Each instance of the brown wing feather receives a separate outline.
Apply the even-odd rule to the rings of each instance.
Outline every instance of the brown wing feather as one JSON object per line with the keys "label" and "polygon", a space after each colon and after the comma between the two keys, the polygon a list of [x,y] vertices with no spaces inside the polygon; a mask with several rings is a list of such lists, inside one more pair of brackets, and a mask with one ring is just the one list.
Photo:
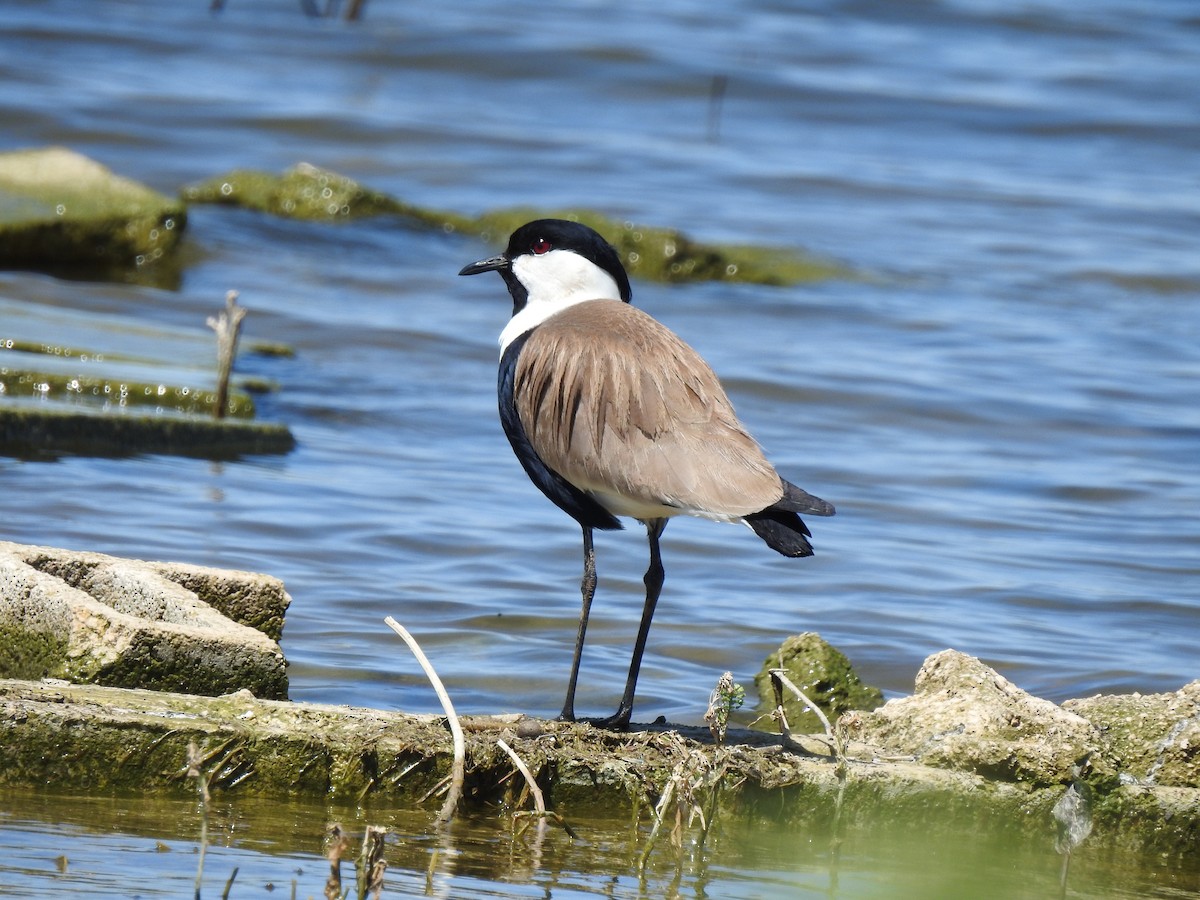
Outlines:
{"label": "brown wing feather", "polygon": [[549,467],[583,490],[611,492],[641,503],[668,505],[688,512],[718,516],[739,516],[763,510],[783,497],[782,481],[740,422],[716,376],[695,351],[650,316],[620,301],[596,300],[571,306],[537,326],[524,345],[515,375],[516,409],[533,447]]}

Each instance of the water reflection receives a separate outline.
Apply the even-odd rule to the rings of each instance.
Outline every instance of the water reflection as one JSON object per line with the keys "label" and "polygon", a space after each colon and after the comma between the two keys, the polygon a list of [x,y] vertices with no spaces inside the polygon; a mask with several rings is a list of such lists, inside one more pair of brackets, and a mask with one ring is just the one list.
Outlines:
{"label": "water reflection", "polygon": [[[761,898],[815,894],[839,898],[995,897],[1058,896],[1061,864],[1051,823],[992,820],[919,802],[856,804],[832,789],[797,804],[772,796],[760,804],[717,811],[702,842],[699,822],[681,825],[677,842],[665,838],[639,867],[651,830],[648,809],[621,817],[584,810],[562,810],[578,836],[573,840],[559,827],[525,828],[509,807],[475,810],[439,830],[433,824],[437,801],[429,809],[345,808],[249,798],[213,802],[204,894],[215,896],[237,866],[235,896],[296,888],[298,896],[319,896],[329,871],[325,841],[328,822],[340,821],[356,847],[367,824],[387,826],[385,896],[504,897],[602,895],[617,898]],[[189,892],[196,872],[199,813],[195,800],[72,797],[4,791],[0,803],[10,811],[3,825],[24,835],[0,859],[0,879],[8,895],[32,897],[83,891],[89,896],[179,896]],[[1166,897],[1200,889],[1200,869],[1194,859],[1152,865],[1100,838],[1077,849],[1070,869],[1069,897]],[[351,883],[353,867],[348,858],[342,864],[343,884]]]}

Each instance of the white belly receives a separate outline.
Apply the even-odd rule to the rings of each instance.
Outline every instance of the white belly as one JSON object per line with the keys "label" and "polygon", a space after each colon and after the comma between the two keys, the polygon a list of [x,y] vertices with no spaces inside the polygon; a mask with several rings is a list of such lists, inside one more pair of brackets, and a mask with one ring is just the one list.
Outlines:
{"label": "white belly", "polygon": [[716,521],[729,522],[739,521],[741,517],[726,515],[715,515],[711,513],[641,500],[602,490],[587,490],[588,494],[613,515],[635,518],[640,520],[663,519],[681,515],[690,515]]}

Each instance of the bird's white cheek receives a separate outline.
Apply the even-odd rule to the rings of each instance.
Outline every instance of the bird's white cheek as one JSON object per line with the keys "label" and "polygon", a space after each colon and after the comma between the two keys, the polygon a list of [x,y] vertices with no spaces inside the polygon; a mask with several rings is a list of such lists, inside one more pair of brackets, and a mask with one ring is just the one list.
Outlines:
{"label": "bird's white cheek", "polygon": [[620,299],[620,292],[615,281],[608,272],[577,254],[567,250],[553,250],[540,256],[527,255],[517,258],[513,264],[513,272],[529,292],[530,305],[544,303],[560,308],[582,301],[596,299]]}

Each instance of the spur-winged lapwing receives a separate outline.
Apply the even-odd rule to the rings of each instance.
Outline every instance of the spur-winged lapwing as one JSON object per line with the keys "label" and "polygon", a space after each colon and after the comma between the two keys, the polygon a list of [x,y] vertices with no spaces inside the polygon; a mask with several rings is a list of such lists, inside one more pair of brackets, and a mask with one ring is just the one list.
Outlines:
{"label": "spur-winged lapwing", "polygon": [[539,489],[582,526],[584,558],[581,616],[562,719],[574,721],[574,696],[596,578],[592,531],[622,528],[617,516],[638,518],[648,530],[650,561],[645,576],[645,604],[624,691],[616,714],[596,724],[624,730],[629,724],[640,665],[664,575],[658,542],[669,517],[683,514],[748,525],[769,547],[788,557],[811,556],[810,532],[798,513],[833,516],[834,506],[781,479],[737,417],[716,375],[694,350],[656,320],[630,305],[631,286],[616,251],[592,228],[570,221],[542,218],[515,230],[503,254],[467,265],[460,275],[498,271],[513,300],[513,317],[500,335],[499,410],[502,426],[525,471]]}

